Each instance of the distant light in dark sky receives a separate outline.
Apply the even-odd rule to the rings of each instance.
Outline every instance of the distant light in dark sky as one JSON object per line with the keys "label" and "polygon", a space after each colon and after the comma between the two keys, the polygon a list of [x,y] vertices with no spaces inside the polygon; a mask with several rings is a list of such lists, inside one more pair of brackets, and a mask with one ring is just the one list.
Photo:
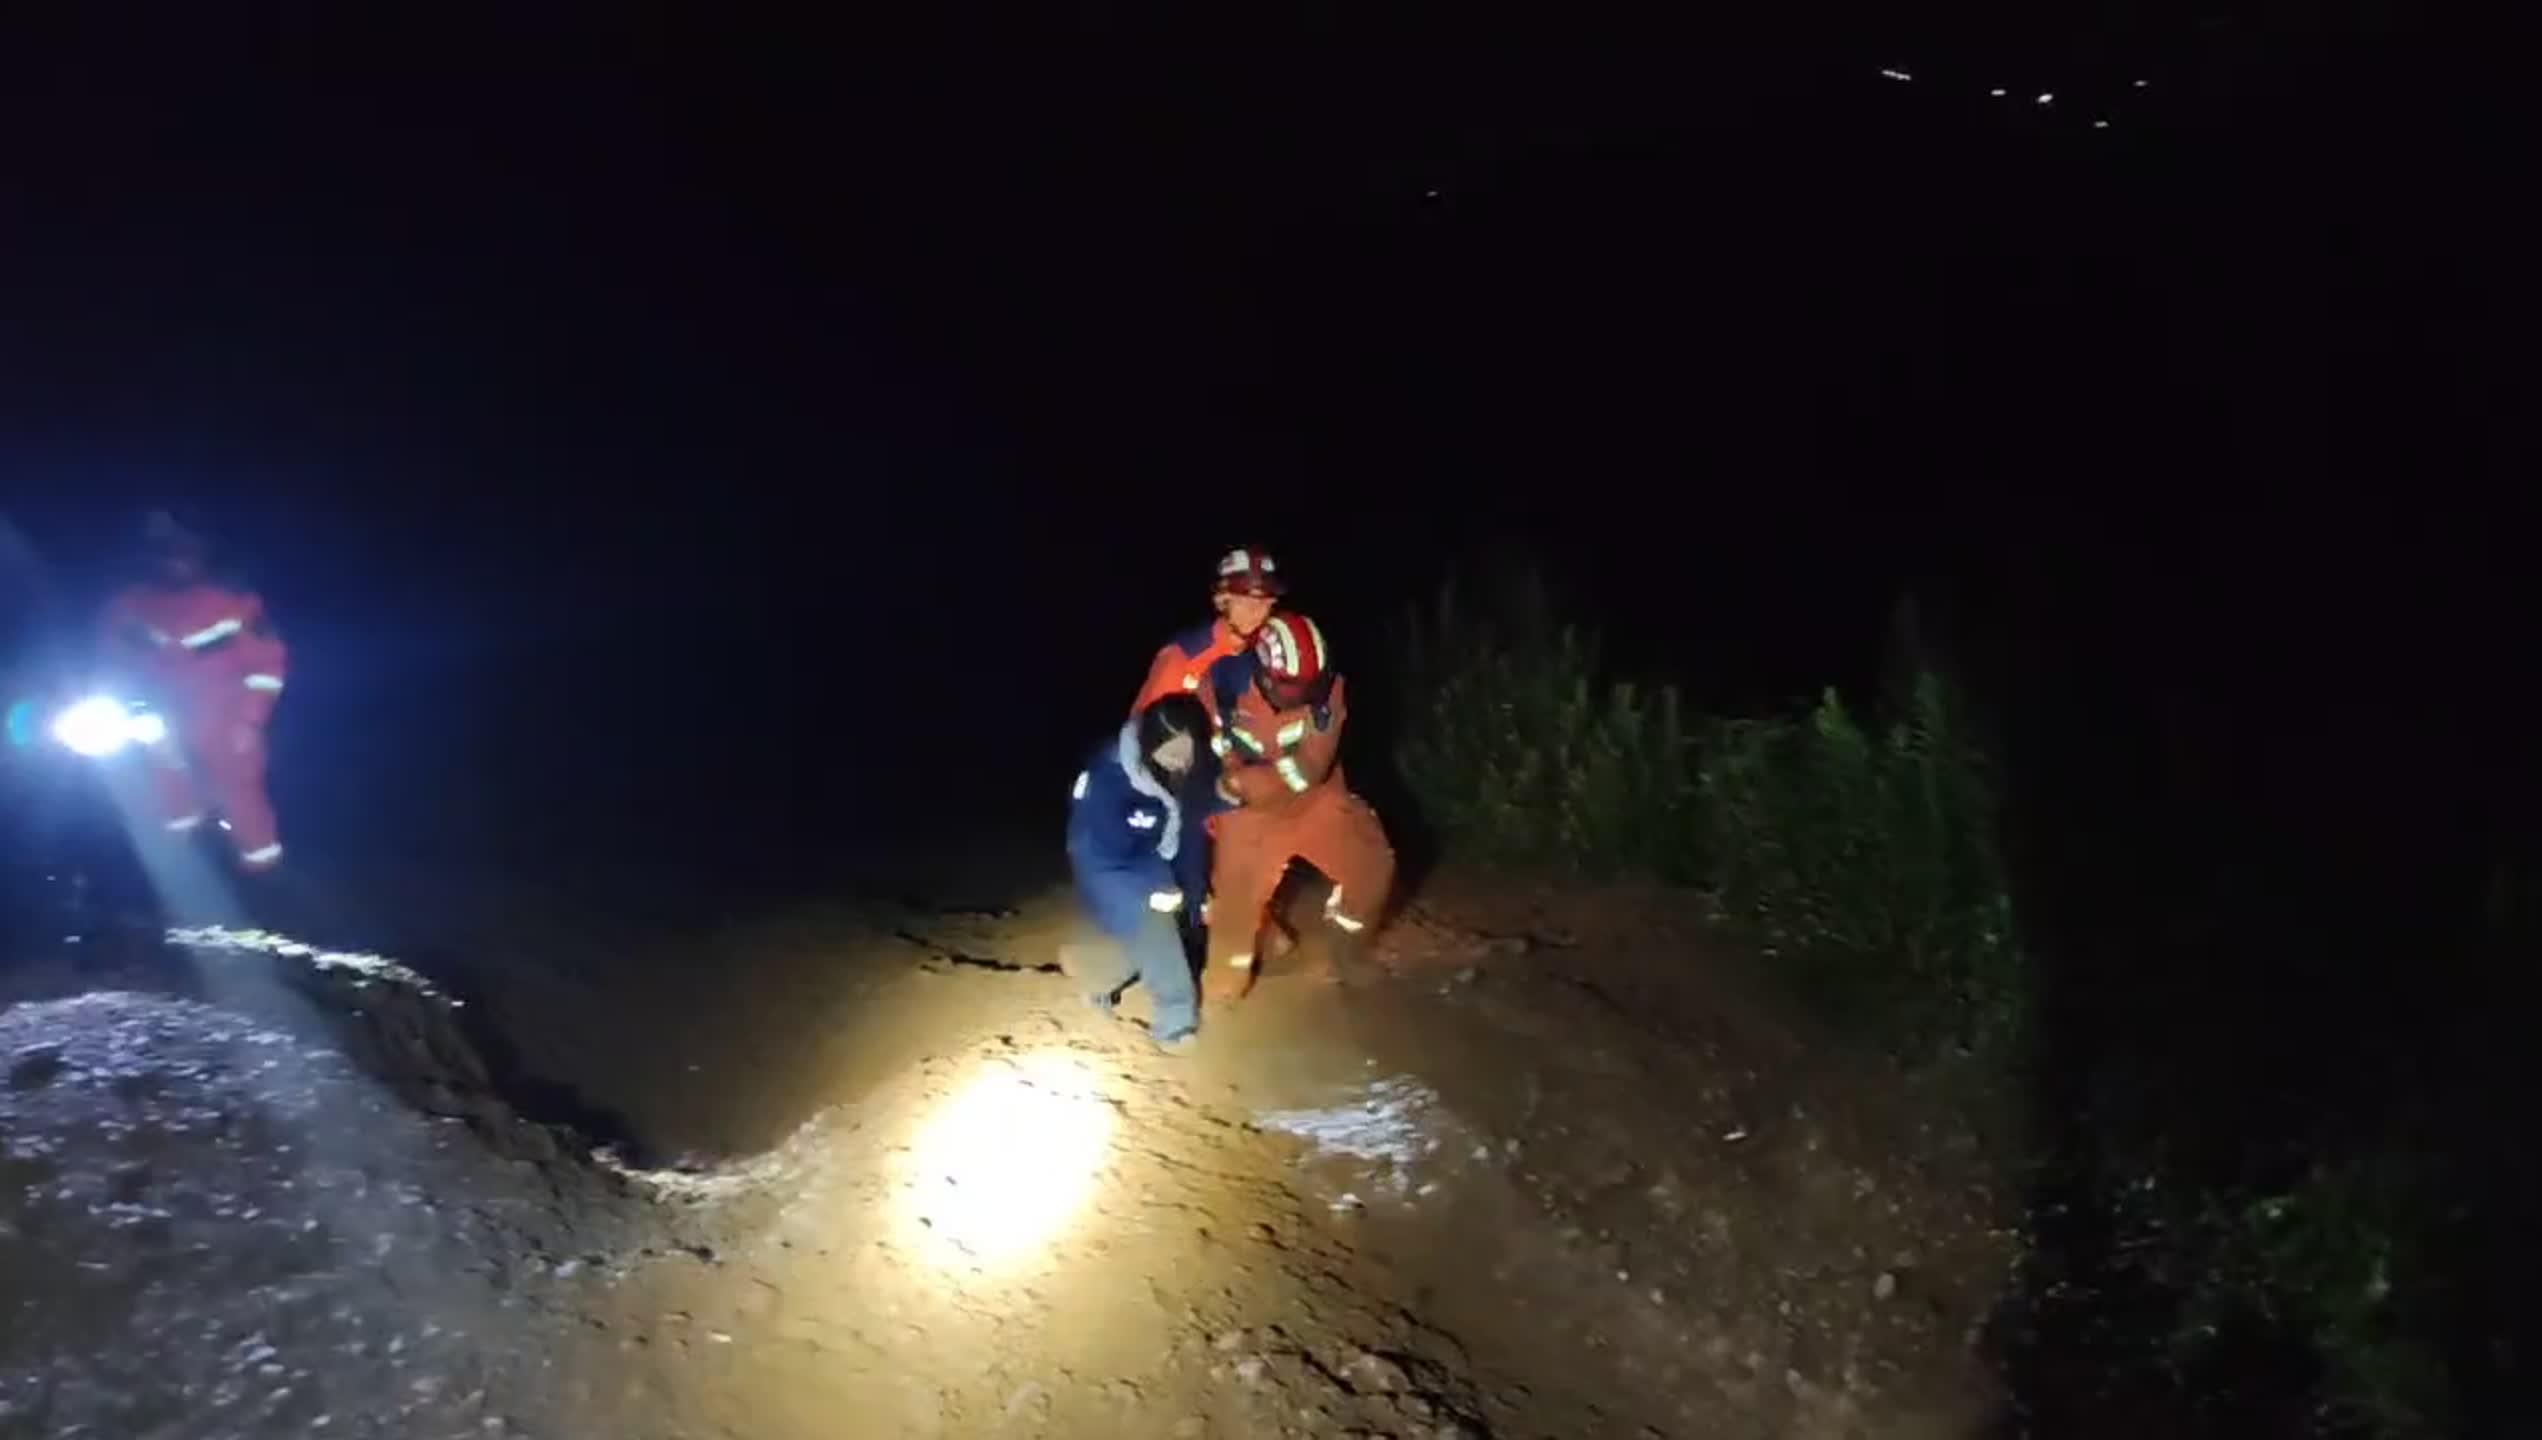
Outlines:
{"label": "distant light in dark sky", "polygon": [[1892,68],[1884,68],[1879,72],[1883,77],[1900,82],[1907,82],[1912,80],[1911,74],[1903,70]]}
{"label": "distant light in dark sky", "polygon": [[2043,92],[2036,97],[2036,103],[2043,106],[2052,104],[2055,98],[2053,92]]}
{"label": "distant light in dark sky", "polygon": [[1429,188],[1424,191],[1424,198],[1428,200],[1435,200],[1439,198],[1441,193],[1439,189],[1435,188]]}
{"label": "distant light in dark sky", "polygon": [[2133,81],[2132,86],[2137,89],[2143,89],[2148,87],[2149,81],[2140,78]]}
{"label": "distant light in dark sky", "polygon": [[2110,128],[2110,122],[2106,119],[2100,119],[2093,122],[2093,128],[2103,130]]}
{"label": "distant light in dark sky", "polygon": [[2000,98],[2005,97],[2008,93],[2007,89],[2002,87],[1996,87],[1989,92],[1992,97]]}

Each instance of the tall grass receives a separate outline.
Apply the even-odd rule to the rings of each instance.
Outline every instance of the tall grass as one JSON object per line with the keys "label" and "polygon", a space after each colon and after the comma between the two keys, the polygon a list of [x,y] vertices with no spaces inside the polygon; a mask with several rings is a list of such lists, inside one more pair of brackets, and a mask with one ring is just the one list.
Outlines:
{"label": "tall grass", "polygon": [[1988,1049],[2012,1040],[2023,1019],[2023,990],[1997,836],[1997,795],[1984,758],[1968,739],[1955,701],[1938,676],[1920,673],[1894,716],[1866,723],[1832,688],[1800,716],[1715,721],[1704,727],[1691,818],[1696,853],[1730,914],[1744,918],[1809,991],[1846,1019],[1873,1024],[1919,1050],[1944,1041]]}
{"label": "tall grass", "polygon": [[2207,1195],[2167,1238],[2156,1230],[2147,1237],[2168,1242],[2143,1248],[2187,1263],[2174,1283],[2186,1298],[2173,1338],[2174,1362],[2195,1390],[2233,1377],[2199,1374],[2200,1362],[2222,1348],[2218,1341],[2238,1325],[2284,1336],[2311,1354],[2319,1427],[2324,1432],[2391,1439],[2456,1433],[2447,1360],[2429,1339],[2438,1303],[2425,1222],[2436,1210],[2423,1192],[2430,1168],[2398,1146],[2347,1159],[2313,1164],[2299,1180],[2263,1194]]}
{"label": "tall grass", "polygon": [[1555,621],[1541,581],[1522,576],[1482,612],[1466,608],[1452,589],[1400,628],[1396,653],[1408,703],[1397,765],[1429,825],[1448,848],[1472,858],[1595,874],[1632,870],[1705,887],[1831,1013],[1880,1028],[1891,1041],[1919,1048],[1944,1037],[1989,1046],[2007,1038],[2020,1017],[2018,978],[1995,828],[1995,792],[1944,683],[1922,674],[1894,717],[1867,724],[1831,689],[1809,710],[1760,718],[1688,716],[1676,689],[1605,678],[1595,637]]}
{"label": "tall grass", "polygon": [[1397,672],[1410,702],[1396,761],[1430,828],[1460,853],[1484,861],[1544,865],[1597,874],[1640,867],[1682,876],[1682,810],[1695,782],[1674,688],[1641,692],[1628,683],[1601,683],[1595,638],[1554,623],[1540,582],[1525,576],[1488,615],[1464,611],[1454,588],[1443,590],[1432,613],[1406,622],[1397,633]]}
{"label": "tall grass", "polygon": [[[2011,1061],[2030,1032],[2032,982],[2017,946],[1998,828],[1998,782],[1950,686],[1925,672],[1872,712],[1831,690],[1787,713],[1739,717],[1690,714],[1671,686],[1640,687],[1605,675],[1595,635],[1557,623],[1541,582],[1525,575],[1480,608],[1450,590],[1398,631],[1399,773],[1445,850],[1474,858],[1576,872],[1639,871],[1706,888],[1801,996],[1913,1059],[1957,1049],[1990,1067]],[[2305,1431],[2392,1439],[2448,1432],[2452,1391],[2433,1316],[2444,1300],[2427,1247],[2445,1228],[2432,1171],[2392,1145],[2321,1149],[2350,1157],[2277,1168],[2274,1178],[2190,1184],[2166,1157],[2161,1136],[2095,1125],[2066,1193],[2110,1238],[2106,1261],[2156,1307],[2146,1334],[2185,1422],[2213,1419],[2214,1397],[2234,1395],[2253,1349],[2295,1357]],[[2542,867],[2501,865],[2484,894],[2486,942],[2501,955],[2533,953]],[[2041,1283],[2042,1295],[2077,1294],[2077,1286]]]}

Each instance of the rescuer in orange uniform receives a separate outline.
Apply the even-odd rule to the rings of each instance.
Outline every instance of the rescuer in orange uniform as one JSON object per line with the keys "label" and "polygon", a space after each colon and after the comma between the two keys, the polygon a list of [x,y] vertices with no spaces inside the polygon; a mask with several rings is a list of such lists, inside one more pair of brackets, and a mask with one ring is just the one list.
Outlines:
{"label": "rescuer in orange uniform", "polygon": [[145,531],[154,573],[114,595],[102,619],[103,641],[109,660],[145,681],[170,722],[166,739],[150,747],[164,826],[172,835],[191,831],[216,814],[223,820],[241,866],[252,872],[272,869],[284,853],[266,786],[265,726],[284,686],[286,651],[255,592],[211,575],[209,545],[198,531],[164,510],[148,516]]}
{"label": "rescuer in orange uniform", "polygon": [[1175,635],[1159,650],[1131,711],[1134,716],[1156,701],[1172,694],[1194,694],[1216,715],[1214,688],[1210,683],[1211,670],[1222,661],[1241,660],[1286,590],[1273,557],[1259,547],[1247,546],[1228,551],[1219,559],[1212,598],[1218,618]]}
{"label": "rescuer in orange uniform", "polygon": [[1253,648],[1254,674],[1220,717],[1221,799],[1234,807],[1218,817],[1204,987],[1215,999],[1240,996],[1252,982],[1256,960],[1279,928],[1269,906],[1291,860],[1305,860],[1332,883],[1323,918],[1356,944],[1380,918],[1394,878],[1395,858],[1375,811],[1348,789],[1337,755],[1346,715],[1345,689],[1319,627],[1306,616],[1283,612],[1265,622]]}

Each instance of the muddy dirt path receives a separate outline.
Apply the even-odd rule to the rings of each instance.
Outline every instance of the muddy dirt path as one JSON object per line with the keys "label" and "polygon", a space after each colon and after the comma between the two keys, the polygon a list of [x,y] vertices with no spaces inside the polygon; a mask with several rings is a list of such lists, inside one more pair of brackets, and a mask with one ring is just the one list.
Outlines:
{"label": "muddy dirt path", "polygon": [[514,966],[492,1002],[533,1063],[692,1168],[640,1179],[690,1239],[642,1256],[557,1257],[538,1301],[552,1323],[553,1399],[579,1435],[860,1436],[1965,1436],[1981,1433],[1997,1400],[1975,1342],[2011,1255],[1974,1134],[1889,1074],[1785,1030],[1725,979],[1681,900],[1645,892],[1563,896],[1441,886],[1387,938],[1382,967],[1335,986],[1278,974],[1210,1026],[1198,1054],[1161,1058],[1134,1028],[1091,1014],[1052,966],[1076,932],[1063,895],[980,913],[837,906],[699,937],[669,961]]}
{"label": "muddy dirt path", "polygon": [[576,935],[569,907],[458,926],[428,980],[381,956],[314,953],[277,936],[197,938],[121,970],[68,950],[0,987],[0,1435],[367,1435],[794,1438],[815,1436],[1938,1437],[1982,1434],[1998,1400],[1975,1343],[2012,1255],[1980,1142],[1957,1107],[1780,1020],[1679,896],[1655,891],[1551,892],[1448,877],[1390,929],[1376,962],[1332,985],[1277,970],[1178,1059],[1083,1004],[1055,962],[1079,933],[1064,891],[966,910],[920,904],[796,906],[689,932],[649,922]]}

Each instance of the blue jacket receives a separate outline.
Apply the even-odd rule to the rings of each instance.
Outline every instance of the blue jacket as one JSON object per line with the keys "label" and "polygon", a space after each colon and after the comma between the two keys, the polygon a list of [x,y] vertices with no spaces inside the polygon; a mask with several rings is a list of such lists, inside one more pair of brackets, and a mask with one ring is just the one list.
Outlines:
{"label": "blue jacket", "polygon": [[[1182,923],[1197,926],[1208,883],[1209,863],[1204,807],[1184,804],[1150,774],[1139,752],[1135,720],[1097,750],[1075,782],[1067,838],[1067,849],[1078,891],[1100,927],[1109,934],[1124,938],[1145,925],[1156,912],[1149,903],[1152,894],[1172,891],[1183,895]],[[1194,758],[1198,769],[1185,788],[1187,794],[1212,795],[1215,787],[1214,767],[1205,748]]]}

